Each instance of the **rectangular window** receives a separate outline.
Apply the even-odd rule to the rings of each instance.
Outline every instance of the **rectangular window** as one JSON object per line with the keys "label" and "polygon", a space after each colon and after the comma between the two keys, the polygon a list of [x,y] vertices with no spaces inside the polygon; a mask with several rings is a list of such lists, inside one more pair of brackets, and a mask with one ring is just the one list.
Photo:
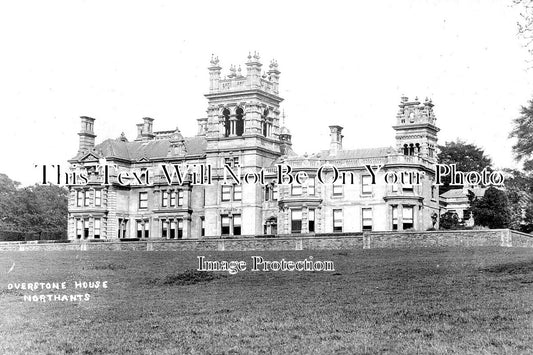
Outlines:
{"label": "rectangular window", "polygon": [[147,220],[147,222],[145,222],[144,227],[144,238],[149,238],[150,236],[150,224]]}
{"label": "rectangular window", "polygon": [[161,237],[166,239],[168,236],[168,231],[169,223],[166,221],[162,221],[161,226]]}
{"label": "rectangular window", "polygon": [[371,194],[372,192],[372,183],[371,185],[372,179],[370,175],[363,175],[362,178],[362,194]]}
{"label": "rectangular window", "polygon": [[333,196],[342,196],[343,194],[343,187],[342,180],[341,182],[339,178],[333,185]]}
{"label": "rectangular window", "polygon": [[95,239],[99,239],[101,234],[101,220],[98,218],[94,220],[94,237]]}
{"label": "rectangular window", "polygon": [[309,196],[314,196],[315,194],[315,181],[314,177],[312,177],[308,179],[307,184],[307,192]]}
{"label": "rectangular window", "polygon": [[224,235],[229,235],[230,233],[230,219],[228,215],[222,215],[221,218],[221,234]]}
{"label": "rectangular window", "polygon": [[177,227],[176,222],[172,221],[170,223],[170,234],[169,238],[172,239],[174,239],[176,236],[176,231]]}
{"label": "rectangular window", "polygon": [[233,167],[233,162],[232,158],[226,157],[228,158],[224,158],[224,164],[229,166],[232,167]]}
{"label": "rectangular window", "polygon": [[273,188],[272,199],[276,201],[277,199],[278,201],[278,187],[276,184]]}
{"label": "rectangular window", "polygon": [[94,205],[97,206],[101,206],[101,190],[95,190],[94,193]]}
{"label": "rectangular window", "polygon": [[176,191],[171,191],[170,194],[170,207],[175,207],[176,205]]}
{"label": "rectangular window", "polygon": [[333,212],[333,232],[342,232],[343,230],[343,213],[341,209],[334,209]]}
{"label": "rectangular window", "polygon": [[201,236],[205,236],[205,217],[201,217]]}
{"label": "rectangular window", "polygon": [[78,190],[77,193],[77,206],[79,207],[83,206],[83,194],[84,194],[82,190]]}
{"label": "rectangular window", "polygon": [[372,230],[372,209],[370,208],[363,208],[362,211],[362,230]]}
{"label": "rectangular window", "polygon": [[413,184],[403,184],[402,187],[403,192],[412,192],[414,191],[414,187]]}
{"label": "rectangular window", "polygon": [[183,219],[178,219],[177,226],[177,237],[178,239],[182,239],[183,237]]}
{"label": "rectangular window", "polygon": [[392,206],[392,229],[394,230],[398,230],[398,207],[396,206]]}
{"label": "rectangular window", "polygon": [[267,201],[271,200],[270,199],[270,196],[272,189],[270,185],[266,185],[265,188],[264,200]]}
{"label": "rectangular window", "polygon": [[84,206],[89,206],[90,204],[89,197],[89,193],[88,191],[84,191]]}
{"label": "rectangular window", "polygon": [[403,206],[403,211],[402,215],[403,219],[403,228],[404,230],[408,229],[413,228],[414,224],[413,214],[414,212],[413,207],[409,206]]}
{"label": "rectangular window", "polygon": [[83,220],[79,219],[77,219],[76,222],[76,235],[77,239],[81,239],[82,237],[83,224]]}
{"label": "rectangular window", "polygon": [[315,210],[313,209],[309,209],[308,212],[308,231],[311,232],[315,232]]}
{"label": "rectangular window", "polygon": [[84,228],[83,235],[84,239],[88,238],[89,236],[89,221],[90,220],[86,219],[84,221]]}
{"label": "rectangular window", "polygon": [[163,191],[162,194],[162,204],[161,202],[162,207],[168,207],[169,193],[167,191]]}
{"label": "rectangular window", "polygon": [[238,167],[240,165],[239,161],[239,157],[234,157],[233,160],[233,165],[234,167]]}
{"label": "rectangular window", "polygon": [[139,192],[139,209],[146,209],[148,206],[148,193],[146,192]]}
{"label": "rectangular window", "polygon": [[242,197],[242,185],[234,185],[233,200],[236,201],[241,201]]}
{"label": "rectangular window", "polygon": [[298,196],[302,194],[302,186],[300,184],[294,183],[292,184],[291,185],[291,195],[296,196]]}
{"label": "rectangular window", "polygon": [[179,206],[183,206],[184,194],[183,190],[178,190],[177,193],[177,205]]}
{"label": "rectangular window", "polygon": [[241,235],[241,215],[233,215],[233,235]]}
{"label": "rectangular window", "polygon": [[142,234],[143,230],[142,222],[138,221],[137,222],[137,238],[141,239],[142,238]]}
{"label": "rectangular window", "polygon": [[301,233],[302,221],[302,210],[298,210],[294,209],[296,210],[291,210],[291,233]]}
{"label": "rectangular window", "polygon": [[222,201],[230,201],[231,197],[231,186],[227,185],[222,185]]}

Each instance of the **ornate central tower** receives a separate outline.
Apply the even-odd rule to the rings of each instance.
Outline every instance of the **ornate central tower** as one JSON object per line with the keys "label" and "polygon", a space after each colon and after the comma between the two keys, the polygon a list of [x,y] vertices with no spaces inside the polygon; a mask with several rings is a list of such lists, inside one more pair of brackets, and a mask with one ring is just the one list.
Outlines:
{"label": "ornate central tower", "polygon": [[[217,236],[223,234],[235,234],[237,230],[243,235],[254,235],[262,233],[262,213],[261,206],[263,195],[263,186],[259,184],[245,184],[241,186],[222,187],[222,179],[224,175],[224,164],[230,164],[234,171],[241,169],[243,175],[247,173],[257,173],[264,167],[271,166],[273,162],[283,154],[280,133],[280,104],[283,100],[279,95],[279,84],[280,72],[276,61],[272,60],[266,72],[262,70],[259,53],[250,53],[245,64],[246,73],[242,72],[241,66],[231,65],[228,74],[223,78],[218,57],[212,56],[208,70],[210,78],[209,93],[205,95],[208,100],[207,119],[205,133],[207,141],[206,162],[213,170],[214,185],[207,187],[205,205],[206,235]],[[242,227],[236,224],[246,220]]]}

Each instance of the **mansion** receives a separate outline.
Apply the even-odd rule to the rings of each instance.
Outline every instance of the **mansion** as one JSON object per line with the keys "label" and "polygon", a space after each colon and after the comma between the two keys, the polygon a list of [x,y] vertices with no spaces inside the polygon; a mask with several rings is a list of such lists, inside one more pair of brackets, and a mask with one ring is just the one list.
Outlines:
{"label": "mansion", "polygon": [[[85,184],[69,184],[68,239],[178,239],[325,233],[350,233],[366,231],[425,230],[436,226],[439,209],[438,187],[434,185],[437,133],[432,101],[401,98],[394,125],[395,139],[389,147],[348,150],[343,148],[342,126],[329,125],[330,141],[329,148],[309,155],[299,155],[292,150],[291,133],[284,125],[285,116],[281,114],[279,88],[280,72],[276,61],[272,61],[264,72],[259,54],[248,55],[244,73],[232,65],[228,75],[222,77],[218,57],[212,57],[209,68],[209,91],[207,95],[207,117],[198,119],[198,133],[191,137],[184,137],[178,128],[162,131],[154,131],[154,119],[146,117],[137,126],[137,137],[130,141],[124,135],[95,144],[94,118],[82,116],[79,137],[79,149],[75,157],[69,160],[71,173],[83,168],[90,172]],[[129,185],[117,183],[116,176],[122,172],[146,172],[168,164],[204,165],[211,167],[212,180],[211,184],[195,184],[188,178],[180,184],[169,184],[162,175],[155,176],[149,184]],[[229,167],[242,170],[242,174],[264,172],[265,183],[224,183],[224,174]],[[309,177],[303,184],[275,184],[276,169],[279,164],[290,167],[293,172],[306,172]],[[317,168],[329,165],[327,176],[332,177],[334,168],[347,179],[322,183],[317,178]],[[103,161],[114,166],[109,184],[101,184],[102,173],[98,167]],[[407,179],[393,180],[391,176],[421,176],[417,182]],[[375,177],[370,173],[368,167],[376,170]]]}

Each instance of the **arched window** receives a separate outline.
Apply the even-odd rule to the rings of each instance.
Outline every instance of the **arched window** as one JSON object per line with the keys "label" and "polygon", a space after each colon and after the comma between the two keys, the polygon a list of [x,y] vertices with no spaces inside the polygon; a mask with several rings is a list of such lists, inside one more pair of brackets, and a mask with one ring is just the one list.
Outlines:
{"label": "arched window", "polygon": [[224,122],[224,136],[227,137],[230,135],[230,112],[227,108],[223,110]]}
{"label": "arched window", "polygon": [[409,146],[409,155],[414,155],[414,150],[415,152],[414,148],[414,145],[411,143]]}
{"label": "arched window", "polygon": [[409,155],[409,149],[407,144],[404,144],[403,151],[404,155]]}
{"label": "arched window", "polygon": [[237,136],[242,136],[244,132],[244,110],[240,107],[239,106],[236,110],[236,130],[235,132]]}
{"label": "arched window", "polygon": [[416,150],[417,151],[415,152],[420,153],[420,144],[418,143],[415,144]]}
{"label": "arched window", "polygon": [[268,118],[269,110],[267,109],[265,109],[263,114],[262,129],[263,136],[267,137],[268,135]]}

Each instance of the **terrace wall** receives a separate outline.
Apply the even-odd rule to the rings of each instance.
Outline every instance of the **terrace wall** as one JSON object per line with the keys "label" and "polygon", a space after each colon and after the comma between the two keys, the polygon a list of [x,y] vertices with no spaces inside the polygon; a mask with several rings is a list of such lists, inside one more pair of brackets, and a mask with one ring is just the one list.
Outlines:
{"label": "terrace wall", "polygon": [[391,232],[376,232],[329,235],[294,235],[271,238],[265,238],[245,237],[238,239],[166,240],[118,241],[57,243],[37,242],[0,242],[0,251],[41,251],[45,250],[116,251],[125,251],[129,250],[138,251],[225,251],[284,250],[317,250],[340,249],[401,248],[438,247],[462,247],[485,246],[516,247],[533,247],[533,235],[517,232],[506,229],[496,230],[436,231],[419,232],[413,231]]}

